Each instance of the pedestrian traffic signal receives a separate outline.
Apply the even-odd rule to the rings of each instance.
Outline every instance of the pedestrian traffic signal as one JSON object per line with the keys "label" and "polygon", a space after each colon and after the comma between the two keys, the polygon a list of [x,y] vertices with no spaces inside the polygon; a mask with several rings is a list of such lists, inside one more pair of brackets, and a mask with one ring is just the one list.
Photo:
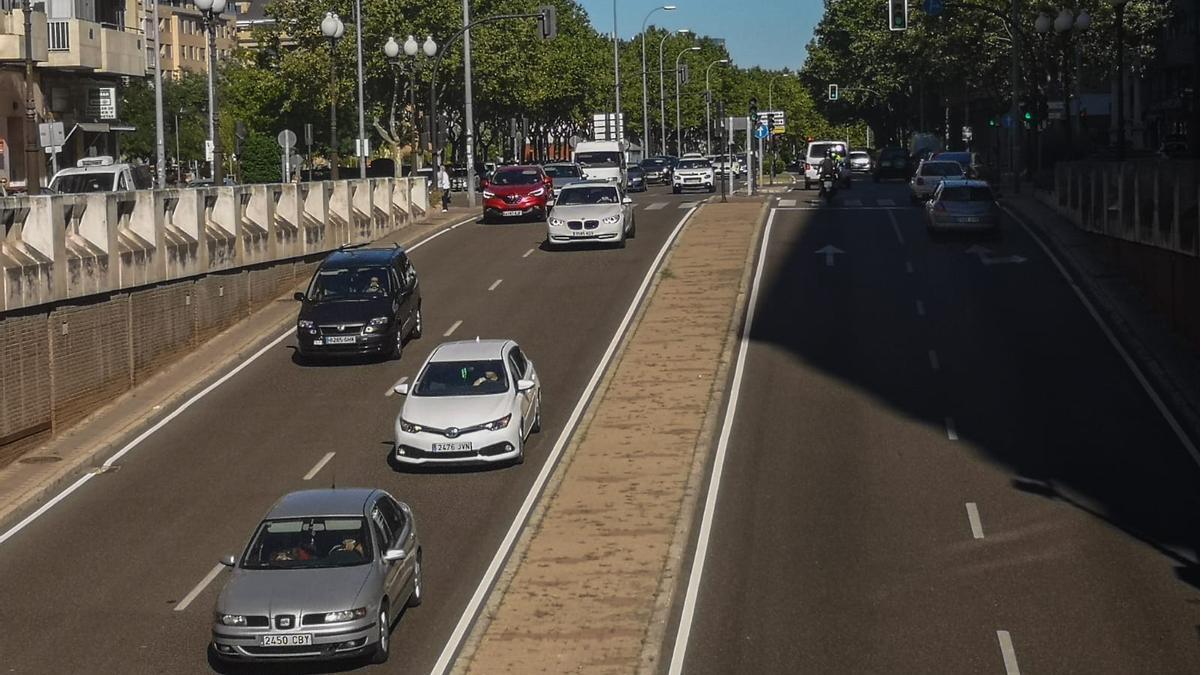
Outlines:
{"label": "pedestrian traffic signal", "polygon": [[557,29],[556,8],[551,5],[546,5],[539,8],[539,20],[540,35],[543,40],[551,40],[557,37]]}
{"label": "pedestrian traffic signal", "polygon": [[907,16],[908,4],[907,0],[888,0],[889,28],[894,31],[901,31],[907,29]]}
{"label": "pedestrian traffic signal", "polygon": [[756,121],[758,112],[758,103],[756,97],[751,97],[749,103],[749,116]]}
{"label": "pedestrian traffic signal", "polygon": [[689,81],[689,68],[686,62],[680,65],[679,80],[681,85],[686,85]]}
{"label": "pedestrian traffic signal", "polygon": [[1030,111],[1025,111],[1023,116],[1025,121],[1029,122],[1033,120],[1033,115]]}
{"label": "pedestrian traffic signal", "polygon": [[828,100],[834,101],[838,100],[839,94],[839,88],[837,84],[829,84],[828,91]]}

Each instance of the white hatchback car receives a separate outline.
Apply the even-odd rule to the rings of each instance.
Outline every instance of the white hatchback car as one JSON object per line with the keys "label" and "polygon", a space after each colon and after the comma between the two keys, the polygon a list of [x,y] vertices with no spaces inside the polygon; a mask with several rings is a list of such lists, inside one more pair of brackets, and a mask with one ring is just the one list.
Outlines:
{"label": "white hatchback car", "polygon": [[524,457],[524,443],[529,434],[541,430],[541,396],[540,381],[533,364],[513,340],[482,340],[445,342],[435,349],[423,365],[414,382],[397,384],[393,391],[407,397],[395,422],[395,461],[405,465],[521,463]]}
{"label": "white hatchback car", "polygon": [[612,182],[598,181],[586,181],[565,185],[558,194],[556,203],[547,218],[547,243],[549,247],[575,244],[598,243],[610,243],[624,248],[626,240],[636,235],[636,227],[633,210],[633,200],[624,194]]}
{"label": "white hatchback car", "polygon": [[962,166],[958,162],[946,160],[923,160],[918,166],[910,180],[910,201],[917,205],[930,199],[944,180],[962,180],[966,179]]}

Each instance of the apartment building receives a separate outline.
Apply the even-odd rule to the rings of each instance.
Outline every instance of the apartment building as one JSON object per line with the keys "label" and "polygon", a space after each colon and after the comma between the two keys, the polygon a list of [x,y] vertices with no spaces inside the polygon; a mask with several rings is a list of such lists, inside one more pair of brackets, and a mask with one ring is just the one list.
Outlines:
{"label": "apartment building", "polygon": [[[158,52],[164,77],[178,77],[184,72],[207,73],[208,42],[201,14],[190,0],[160,0],[158,9],[159,15],[159,45]],[[236,45],[235,32],[234,3],[230,4],[216,30],[216,47],[218,60],[230,58]],[[147,66],[152,68],[154,56],[152,48],[147,55]],[[152,19],[147,8],[146,29],[149,35]]]}

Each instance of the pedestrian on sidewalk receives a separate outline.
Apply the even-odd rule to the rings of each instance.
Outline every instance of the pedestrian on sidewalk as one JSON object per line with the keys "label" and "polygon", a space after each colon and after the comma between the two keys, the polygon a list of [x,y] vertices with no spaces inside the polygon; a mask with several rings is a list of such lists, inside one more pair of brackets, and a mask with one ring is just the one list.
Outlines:
{"label": "pedestrian on sidewalk", "polygon": [[438,186],[441,191],[441,196],[442,212],[447,212],[451,197],[451,186],[450,177],[446,166],[442,165],[439,170],[437,182]]}

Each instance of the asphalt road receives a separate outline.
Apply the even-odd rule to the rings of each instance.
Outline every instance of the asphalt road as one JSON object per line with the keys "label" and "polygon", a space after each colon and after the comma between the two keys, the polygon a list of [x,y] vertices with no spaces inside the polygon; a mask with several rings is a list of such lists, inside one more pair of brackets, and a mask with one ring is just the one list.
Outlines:
{"label": "asphalt road", "polygon": [[[683,668],[684,673],[1194,673],[1200,671],[1200,567],[1200,471],[1181,441],[1039,245],[1012,220],[997,237],[930,238],[902,185],[861,183],[839,195],[838,209],[807,207],[812,191],[782,194],[796,209],[776,211],[742,379]],[[817,249],[838,247],[831,266]],[[990,255],[966,252],[977,243],[992,249]]]}
{"label": "asphalt road", "polygon": [[[686,212],[680,205],[703,196],[674,196],[660,186],[636,197],[637,237],[623,250],[542,251],[543,223],[486,226],[468,223],[431,241],[411,253],[423,287],[425,337],[408,345],[401,361],[367,361],[306,368],[293,362],[293,340],[290,336],[147,439],[119,463],[120,469],[92,480],[0,547],[0,599],[0,662],[9,673],[208,673],[207,647],[213,603],[226,575],[221,571],[182,612],[174,609],[225,554],[238,553],[271,503],[290,490],[332,485],[383,487],[414,507],[424,546],[425,603],[402,616],[394,632],[391,662],[370,672],[429,673],[497,549],[661,246]],[[386,461],[400,399],[383,395],[401,376],[412,376],[432,348],[447,339],[469,339],[475,336],[516,338],[539,369],[544,391],[543,432],[531,438],[523,466],[467,471],[396,473]],[[302,479],[327,452],[337,453],[309,482]],[[301,672],[295,665],[274,672]],[[458,323],[451,338],[442,335]]]}

